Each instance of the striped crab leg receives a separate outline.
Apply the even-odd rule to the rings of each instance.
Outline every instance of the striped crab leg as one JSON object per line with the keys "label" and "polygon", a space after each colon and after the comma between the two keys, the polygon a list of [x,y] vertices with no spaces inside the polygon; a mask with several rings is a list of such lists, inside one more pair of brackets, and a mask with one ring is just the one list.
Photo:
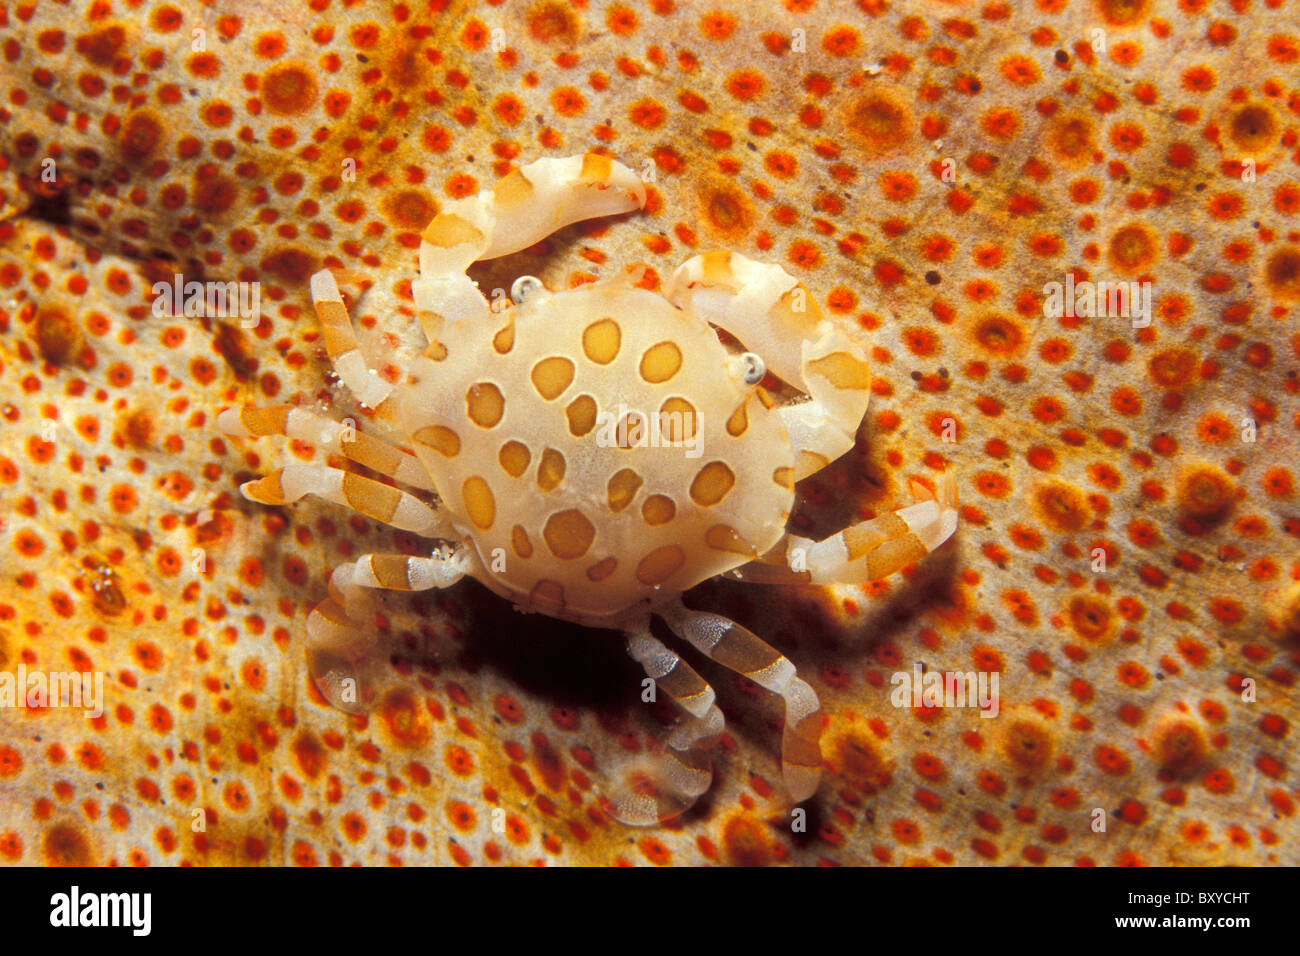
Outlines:
{"label": "striped crab leg", "polygon": [[393,386],[370,368],[360,348],[351,318],[343,302],[333,275],[326,269],[311,275],[310,285],[313,304],[322,329],[325,347],[334,368],[343,384],[351,391],[358,401],[371,408],[378,406],[391,392]]}
{"label": "striped crab leg", "polygon": [[472,569],[472,559],[467,548],[454,548],[435,550],[429,558],[396,554],[365,554],[355,561],[335,567],[329,582],[330,596],[312,611],[307,622],[310,649],[339,651],[354,644],[366,634],[357,630],[358,624],[364,624],[373,607],[369,590],[417,591],[450,587]]}
{"label": "striped crab leg", "polygon": [[407,485],[434,492],[434,484],[418,459],[404,449],[360,432],[354,427],[345,425],[286,404],[279,405],[225,410],[218,416],[217,425],[226,434],[239,437],[259,437],[281,435],[322,447],[328,453],[336,453]]}
{"label": "striped crab leg", "polygon": [[667,750],[648,774],[643,787],[625,781],[610,794],[608,808],[611,815],[625,824],[639,826],[654,825],[672,819],[688,809],[712,783],[712,769],[708,752],[725,727],[724,717],[716,705],[714,691],[695,670],[650,633],[648,627],[628,633],[628,651],[660,689],[689,714],[688,719],[679,724],[666,739]]}
{"label": "striped crab leg", "polygon": [[936,549],[954,533],[958,524],[958,505],[955,481],[950,471],[944,478],[937,496],[918,482],[912,482],[911,491],[917,503],[850,527],[821,542],[792,536],[787,537],[786,562],[793,570],[807,570],[811,584],[856,583],[877,580],[892,574]]}
{"label": "striped crab leg", "polygon": [[246,498],[268,505],[282,505],[297,501],[309,493],[346,507],[401,530],[406,530],[425,537],[455,539],[457,535],[446,522],[444,516],[409,493],[366,477],[326,466],[310,465],[289,465],[270,473],[264,477],[241,485],[240,489]]}
{"label": "striped crab leg", "polygon": [[918,481],[911,482],[910,487],[915,503],[849,527],[820,542],[788,534],[764,556],[737,569],[733,577],[753,583],[828,585],[860,583],[882,579],[933,552],[955,532],[958,524],[958,504],[955,480],[950,472],[943,478],[937,495]]}
{"label": "striped crab leg", "polygon": [[820,737],[822,729],[822,711],[816,692],[798,676],[794,664],[746,628],[723,616],[690,610],[679,602],[655,610],[673,630],[703,654],[782,697],[785,703],[785,720],[782,751],[782,770],[787,790],[795,802],[805,800],[815,792],[820,781],[821,767]]}
{"label": "striped crab leg", "polygon": [[364,713],[370,696],[371,682],[369,676],[375,663],[365,651],[374,633],[375,606],[371,595],[374,590],[415,591],[449,587],[473,570],[474,559],[467,547],[435,550],[429,558],[396,554],[366,554],[355,561],[335,567],[329,582],[330,596],[310,612],[306,622],[308,666],[317,687],[331,705],[350,713]]}

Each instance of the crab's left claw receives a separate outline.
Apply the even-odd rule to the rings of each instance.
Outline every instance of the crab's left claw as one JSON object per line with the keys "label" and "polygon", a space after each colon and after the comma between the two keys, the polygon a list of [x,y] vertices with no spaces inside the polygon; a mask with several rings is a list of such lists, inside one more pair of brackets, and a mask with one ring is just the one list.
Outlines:
{"label": "crab's left claw", "polygon": [[643,207],[647,197],[644,184],[631,169],[601,154],[590,153],[580,156],[541,159],[513,171],[488,190],[446,205],[423,231],[420,259],[422,277],[462,271],[475,261],[500,257],[529,247],[563,227],[582,220],[632,211]]}
{"label": "crab's left claw", "polygon": [[563,227],[583,220],[641,209],[646,201],[646,186],[631,169],[603,155],[590,153],[562,158],[543,158],[513,171],[487,190],[446,204],[423,231],[420,249],[420,277],[411,283],[417,310],[451,321],[481,318],[488,313],[488,306],[465,271],[476,261],[500,257],[530,247]]}
{"label": "crab's left claw", "polygon": [[628,212],[643,207],[646,199],[645,185],[631,169],[603,155],[589,153],[582,156],[537,160],[509,174],[493,188],[491,210],[495,216],[487,248],[480,254],[479,259],[491,259],[526,248],[565,226],[583,220]]}

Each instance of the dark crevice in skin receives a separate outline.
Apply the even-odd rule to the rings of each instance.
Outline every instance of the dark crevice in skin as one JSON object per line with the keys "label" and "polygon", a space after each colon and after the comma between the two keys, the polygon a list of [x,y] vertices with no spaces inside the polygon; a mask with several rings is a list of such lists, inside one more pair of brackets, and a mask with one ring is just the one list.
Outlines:
{"label": "dark crevice in skin", "polygon": [[[15,214],[14,219],[28,220],[57,232],[63,238],[74,242],[83,253],[69,268],[73,271],[80,271],[85,261],[85,253],[92,250],[101,256],[113,256],[128,264],[136,277],[149,289],[157,281],[172,282],[175,273],[182,273],[185,282],[195,281],[206,283],[208,278],[202,261],[193,259],[179,260],[171,250],[160,247],[130,250],[111,240],[112,236],[102,234],[96,235],[79,228],[72,215],[71,188],[63,188],[47,194],[24,189],[21,194],[31,200],[27,206]],[[205,331],[212,332],[210,320],[202,319],[200,323]],[[182,313],[173,317],[180,319],[186,318]]]}
{"label": "dark crevice in skin", "polygon": [[[182,261],[163,250],[154,249],[135,255],[129,255],[119,250],[112,254],[134,264],[136,272],[150,290],[155,282],[163,282],[173,286],[176,273],[182,275],[183,285],[193,281],[207,283],[209,277],[201,262],[190,259]],[[197,318],[183,316],[184,299],[174,307],[177,313],[174,318],[194,322]],[[198,317],[197,321],[206,332],[211,332],[212,322],[205,317]],[[233,275],[220,280],[234,279]]]}
{"label": "dark crevice in skin", "polygon": [[[77,178],[48,193],[34,187],[31,178],[20,177],[14,191],[13,200],[28,199],[28,205],[14,214],[14,219],[25,219],[59,232],[61,236],[74,242],[83,250],[93,250],[101,256],[113,256],[130,265],[135,275],[148,287],[157,281],[171,282],[175,273],[183,273],[185,281],[208,282],[205,262],[195,257],[179,258],[174,250],[166,246],[164,237],[150,234],[137,240],[121,242],[122,236],[111,231],[86,231],[73,216],[73,194],[86,180]],[[91,181],[92,195],[100,193],[105,183]],[[304,285],[303,302],[309,302],[309,296]],[[72,270],[78,269],[80,263],[73,263]],[[179,229],[179,224],[171,223],[172,228]],[[60,166],[60,177],[65,176]]]}
{"label": "dark crevice in skin", "polygon": [[[59,232],[83,249],[93,249],[101,255],[115,255],[138,264],[138,257],[128,256],[105,243],[103,234],[96,236],[78,228],[73,218],[72,199],[74,189],[83,181],[79,179],[48,192],[41,190],[42,185],[48,190],[49,184],[40,184],[25,176],[19,176],[12,199],[17,202],[26,197],[28,205],[15,214],[14,219],[25,219]],[[39,178],[40,170],[38,166],[34,174]],[[96,191],[101,184],[95,184]]]}
{"label": "dark crevice in skin", "polygon": [[213,342],[214,349],[228,365],[237,381],[246,383],[252,380],[260,364],[256,354],[259,343],[254,342],[244,330],[226,322],[203,319],[205,331],[209,324],[214,325]]}
{"label": "dark crevice in skin", "polygon": [[25,218],[36,220],[57,228],[71,228],[72,224],[70,196],[66,189],[47,195],[36,193],[29,193],[32,203],[20,214]]}

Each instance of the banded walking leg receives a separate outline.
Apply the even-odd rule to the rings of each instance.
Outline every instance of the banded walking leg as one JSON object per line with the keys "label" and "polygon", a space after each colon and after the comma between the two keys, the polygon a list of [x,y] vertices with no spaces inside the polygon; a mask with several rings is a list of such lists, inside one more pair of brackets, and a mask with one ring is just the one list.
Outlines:
{"label": "banded walking leg", "polygon": [[673,630],[703,654],[782,697],[785,703],[782,755],[782,771],[787,789],[795,803],[805,800],[816,791],[821,776],[821,755],[819,741],[822,729],[822,714],[819,700],[811,687],[798,677],[794,664],[746,628],[723,616],[691,610],[678,603],[655,610]]}
{"label": "banded walking leg", "polygon": [[369,682],[364,678],[371,657],[364,652],[374,632],[375,606],[371,595],[373,590],[415,591],[449,587],[457,582],[470,570],[473,560],[468,548],[460,547],[436,551],[428,558],[393,554],[368,554],[334,569],[329,582],[330,597],[311,611],[306,622],[309,669],[322,695],[336,707],[354,713],[364,712]]}
{"label": "banded walking leg", "polygon": [[336,453],[408,485],[428,491],[436,491],[435,486],[418,459],[399,447],[362,433],[356,429],[289,405],[226,409],[218,416],[217,425],[225,434],[241,437],[262,437],[270,435],[282,435],[315,445],[321,445],[327,453]]}
{"label": "banded walking leg", "polygon": [[281,505],[293,502],[309,494],[346,506],[364,515],[396,528],[432,538],[453,538],[458,537],[439,513],[409,493],[353,473],[319,465],[289,465],[256,480],[245,483],[239,488],[247,499],[270,505]]}
{"label": "banded walking leg", "polygon": [[318,319],[322,327],[324,343],[332,364],[341,381],[363,405],[374,408],[390,394],[393,386],[370,368],[360,349],[351,318],[343,302],[333,275],[326,269],[311,275],[310,285],[313,302]]}
{"label": "banded walking leg", "polygon": [[609,799],[611,815],[627,825],[653,825],[672,819],[688,809],[712,783],[712,768],[708,752],[724,727],[724,717],[716,705],[714,691],[694,670],[646,629],[628,633],[628,653],[638,661],[655,684],[689,714],[689,718],[677,725],[666,740],[667,750],[660,763],[650,770],[649,788],[624,781],[612,792]]}
{"label": "banded walking leg", "polygon": [[367,554],[335,568],[329,582],[330,596],[312,611],[307,623],[309,649],[339,651],[369,635],[357,632],[356,626],[369,624],[368,618],[374,607],[370,592],[374,590],[417,591],[448,587],[457,582],[469,571],[472,563],[466,547],[438,549],[428,558],[394,554]]}
{"label": "banded walking leg", "polygon": [[728,251],[713,251],[691,258],[676,270],[667,284],[666,295],[675,304],[736,336],[747,348],[762,357],[768,370],[812,399],[780,408],[780,412],[796,453],[792,482],[824,467],[853,447],[857,430],[866,413],[870,397],[871,372],[864,349],[824,316],[810,292],[778,265],[761,263]]}
{"label": "banded walking leg", "polygon": [[916,480],[909,485],[916,503],[852,526],[820,542],[787,534],[775,547],[758,559],[736,569],[731,576],[752,583],[791,584],[848,584],[879,580],[934,551],[954,533],[958,524],[958,504],[955,480],[950,472],[941,481],[938,496]]}
{"label": "banded walking leg", "polygon": [[955,479],[950,471],[943,478],[937,496],[919,482],[912,482],[910,489],[917,503],[850,527],[821,542],[792,536],[787,536],[786,559],[792,570],[807,570],[809,582],[814,584],[855,583],[878,580],[898,571],[936,549],[954,533],[958,524],[958,505]]}

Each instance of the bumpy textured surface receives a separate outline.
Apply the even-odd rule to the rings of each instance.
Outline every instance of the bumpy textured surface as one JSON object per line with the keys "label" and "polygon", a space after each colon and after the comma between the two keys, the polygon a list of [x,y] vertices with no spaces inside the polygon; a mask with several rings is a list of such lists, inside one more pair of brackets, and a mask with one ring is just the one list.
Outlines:
{"label": "bumpy textured surface", "polygon": [[[0,3],[0,575],[2,668],[105,670],[108,706],[97,721],[63,709],[0,711],[0,858],[13,863],[696,862],[1297,863],[1295,689],[1300,633],[1300,435],[1299,37],[1292,5],[1244,0],[1044,0],[1026,4],[799,0],[730,6],[718,2],[193,4],[96,1]],[[214,432],[220,408],[275,399],[365,419],[329,383],[306,280],[321,265],[347,271],[372,354],[408,355],[419,345],[409,295],[420,231],[442,202],[489,185],[518,162],[593,148],[657,174],[646,215],[570,228],[532,251],[472,270],[486,290],[529,272],[564,288],[642,261],[649,289],[693,251],[719,246],[783,264],[872,347],[875,399],[854,452],[800,486],[794,530],[817,537],[905,498],[906,479],[956,471],[964,504],[959,535],[915,572],[872,586],[815,590],[706,583],[687,601],[735,617],[783,649],[814,685],[826,710],[827,778],[795,833],[777,781],[777,704],[698,660],[729,718],[712,791],[673,828],[645,832],[614,826],[597,810],[597,783],[676,715],[638,703],[639,671],[608,634],[517,615],[473,582],[434,596],[388,599],[379,640],[394,662],[380,708],[367,720],[331,711],[308,685],[296,638],[331,566],[362,551],[412,550],[416,542],[312,501],[278,512],[240,501],[235,485],[277,463],[281,444],[235,444]],[[917,661],[932,669],[1000,671],[1001,713],[891,707],[889,677]],[[263,322],[153,316],[151,284],[174,275],[262,282]],[[1044,316],[1044,283],[1076,279],[1153,279],[1153,322]],[[285,458],[311,462],[318,452],[298,441]],[[191,832],[193,809],[207,809],[207,832]]]}

